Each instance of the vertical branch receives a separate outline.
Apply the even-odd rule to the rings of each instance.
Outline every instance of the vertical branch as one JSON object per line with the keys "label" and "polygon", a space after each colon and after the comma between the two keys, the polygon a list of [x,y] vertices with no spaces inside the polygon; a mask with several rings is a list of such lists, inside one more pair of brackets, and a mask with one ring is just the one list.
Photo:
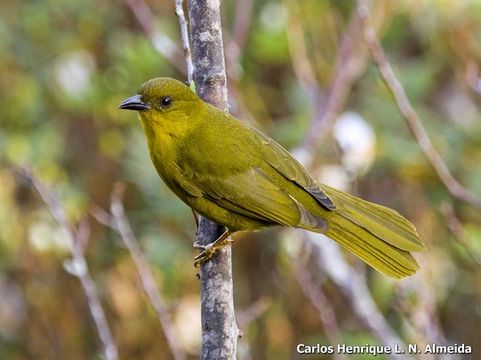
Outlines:
{"label": "vertical branch", "polygon": [[189,8],[190,30],[192,49],[192,54],[194,65],[193,79],[196,85],[196,91],[202,99],[226,111],[228,110],[228,105],[225,64],[220,14],[220,0],[214,0],[204,1],[198,0],[189,0]]}
{"label": "vertical branch", "polygon": [[[239,333],[235,319],[233,296],[232,267],[231,258],[231,248],[229,244],[217,253],[213,258],[201,265],[200,271],[201,293],[201,318],[202,324],[201,359],[234,359],[236,356],[237,340]],[[198,95],[204,100],[226,111],[228,110],[225,64],[220,13],[220,0],[214,0],[205,1],[199,0],[189,0],[189,18],[192,49],[192,55],[194,67],[193,77]],[[197,239],[199,243],[205,245],[214,241],[224,232],[223,228],[205,218],[201,217],[198,230]]]}
{"label": "vertical branch", "polygon": [[183,47],[184,55],[186,63],[187,71],[187,82],[190,87],[193,80],[192,78],[193,72],[193,67],[192,58],[189,41],[189,37],[187,23],[184,12],[183,8],[184,0],[175,0],[175,7],[176,15],[178,16]]}

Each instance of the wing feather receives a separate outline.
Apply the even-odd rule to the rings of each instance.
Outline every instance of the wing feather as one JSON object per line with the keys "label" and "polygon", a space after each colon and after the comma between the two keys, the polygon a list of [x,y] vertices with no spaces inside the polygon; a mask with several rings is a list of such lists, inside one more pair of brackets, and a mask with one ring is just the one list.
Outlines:
{"label": "wing feather", "polygon": [[325,208],[329,210],[335,210],[336,208],[335,204],[329,197],[320,187],[317,182],[313,179],[304,167],[285,149],[281,145],[254,129],[254,130],[261,139],[264,146],[263,149],[263,159],[273,168],[283,176],[301,187],[317,200],[317,202]]}
{"label": "wing feather", "polygon": [[275,184],[272,180],[262,169],[255,167],[236,174],[224,179],[211,177],[196,178],[196,188],[200,189],[205,197],[220,206],[233,212],[258,220],[291,227],[300,227],[318,232],[323,232],[327,231],[327,222],[323,219],[309,212],[305,207]]}
{"label": "wing feather", "polygon": [[271,222],[286,226],[295,226],[299,223],[300,215],[297,205],[290,196],[272,182],[266,174],[260,168],[252,168],[224,179],[212,177],[201,179],[197,179],[197,186],[201,188],[205,196],[215,203],[227,209],[255,219]]}

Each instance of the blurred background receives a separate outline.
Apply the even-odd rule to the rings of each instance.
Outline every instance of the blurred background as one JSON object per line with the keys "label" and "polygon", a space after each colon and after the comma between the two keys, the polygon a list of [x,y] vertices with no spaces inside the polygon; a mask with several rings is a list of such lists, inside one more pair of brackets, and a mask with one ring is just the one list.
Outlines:
{"label": "blurred background", "polygon": [[[115,228],[101,223],[93,216],[108,218],[112,190],[119,181],[126,185],[123,204],[137,242],[143,249],[172,320],[170,330],[187,359],[197,359],[200,331],[199,287],[193,262],[195,223],[190,210],[169,192],[152,167],[140,125],[134,113],[117,110],[117,105],[148,79],[164,75],[186,80],[177,16],[171,0],[59,1],[3,0],[0,22],[0,359],[100,359],[105,357],[78,273],[86,274],[71,257],[84,258],[121,359],[173,359],[157,316],[142,288],[134,262]],[[238,236],[233,248],[236,311],[243,336],[239,341],[239,359],[332,359],[339,355],[298,355],[296,344],[382,344],[388,338],[410,343],[481,344],[481,218],[479,209],[452,197],[425,160],[363,44],[353,1],[246,0],[221,2],[231,112],[266,133],[310,163],[310,170],[322,181],[398,210],[415,223],[429,250],[417,256],[422,270],[411,278],[395,282],[366,267],[349,254],[339,253],[343,265],[358,275],[342,285],[330,266],[298,233],[275,230]],[[448,0],[373,1],[371,18],[388,57],[430,137],[455,178],[481,197],[481,78],[481,2]],[[66,216],[60,225],[21,168],[31,169],[39,185],[59,203],[53,205]],[[336,113],[328,127],[321,124],[330,105]],[[373,312],[355,307],[359,300],[371,301]],[[420,358],[436,359],[444,356],[420,354]],[[368,359],[375,357],[360,355],[349,358]]]}

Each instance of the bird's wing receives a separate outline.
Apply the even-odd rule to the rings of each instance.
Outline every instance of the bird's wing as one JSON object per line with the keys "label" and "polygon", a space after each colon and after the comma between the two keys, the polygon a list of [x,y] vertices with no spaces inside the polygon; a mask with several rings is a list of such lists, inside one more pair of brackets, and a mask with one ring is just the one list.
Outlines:
{"label": "bird's wing", "polygon": [[253,167],[226,178],[222,178],[205,176],[196,179],[196,186],[204,192],[204,196],[221,207],[245,216],[259,220],[286,226],[297,227],[302,227],[313,231],[322,232],[327,231],[327,223],[322,219],[312,214],[301,204],[271,181],[268,175],[259,168]]}
{"label": "bird's wing", "polygon": [[[293,182],[310,194],[320,205],[329,210],[335,209],[335,205],[308,173],[282,146],[253,128],[248,127],[229,115],[222,113],[222,121],[215,121],[218,117],[212,116],[213,121],[197,129],[189,139],[188,143],[179,154],[179,167],[184,177],[219,205],[225,208],[255,218],[288,226],[297,226],[319,231],[318,225],[311,226],[307,224],[314,220],[306,220],[312,215],[302,205],[279,186],[269,173],[275,171],[286,179]],[[208,147],[212,156],[208,157],[199,156]],[[213,132],[220,134],[236,134],[233,136],[211,136]]]}
{"label": "bird's wing", "polygon": [[272,139],[266,136],[257,130],[253,129],[256,134],[261,140],[263,145],[262,150],[262,159],[266,162],[279,173],[287,179],[295,183],[306,190],[309,194],[315,198],[318,203],[328,210],[335,210],[336,208],[335,204],[310,175],[304,167],[285,149],[279,144]]}

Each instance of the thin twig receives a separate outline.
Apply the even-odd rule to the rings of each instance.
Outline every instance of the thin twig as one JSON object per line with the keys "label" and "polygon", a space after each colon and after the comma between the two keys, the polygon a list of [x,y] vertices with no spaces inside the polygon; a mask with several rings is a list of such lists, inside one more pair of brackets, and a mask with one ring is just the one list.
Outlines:
{"label": "thin twig", "polygon": [[[313,66],[310,62],[307,53],[307,46],[304,42],[304,37],[301,24],[295,16],[290,13],[290,19],[287,30],[290,52],[296,77],[308,96],[313,114],[310,125],[298,151],[302,150],[302,154],[308,157],[316,152],[316,148],[332,127],[346,102],[353,84],[358,77],[362,74],[365,68],[367,53],[365,48],[359,40],[359,21],[355,14],[351,16],[347,29],[340,42],[328,92],[326,98],[322,98],[322,91],[316,79]],[[293,7],[296,2],[288,2]],[[308,164],[312,159],[306,159]]]}
{"label": "thin twig", "polygon": [[[307,59],[295,59],[303,54],[301,46],[301,51],[291,51],[298,68],[296,73],[299,80],[311,95],[310,100],[314,112],[310,128],[301,146],[295,150],[302,164],[307,168],[312,167],[312,155],[319,143],[332,126],[344,106],[353,84],[362,73],[365,67],[367,52],[359,41],[359,20],[355,14],[351,18],[348,28],[340,43],[332,80],[328,93],[327,98],[323,103],[319,96],[320,88],[315,82],[312,68],[300,65],[309,63]],[[317,250],[316,264],[322,273],[326,273],[341,290],[349,301],[355,313],[365,326],[382,344],[390,346],[396,345],[403,346],[403,342],[398,335],[390,326],[387,321],[377,307],[367,286],[365,277],[362,276],[347,263],[337,244],[322,238],[324,236],[305,232],[303,238]],[[316,297],[308,296],[317,310],[321,307]],[[319,312],[321,318],[326,315]],[[391,358],[397,358],[393,354]]]}
{"label": "thin twig", "polygon": [[[391,93],[401,114],[404,118],[413,136],[417,142],[422,152],[448,191],[455,197],[470,204],[481,210],[481,200],[472,192],[457,181],[450,172],[439,153],[434,147],[420,119],[410,103],[402,85],[396,76],[377,37],[371,22],[368,4],[366,0],[357,0],[357,13],[361,22],[363,36],[370,53],[380,72],[384,82]],[[410,315],[413,319],[418,329],[428,341],[441,344],[446,342],[439,324],[435,301],[430,290],[431,284],[424,272],[421,277],[413,279],[417,289],[422,289],[419,293],[420,303],[418,307],[410,311]]]}
{"label": "thin twig", "polygon": [[378,68],[385,83],[395,100],[400,112],[406,121],[410,130],[417,142],[422,152],[435,171],[439,178],[451,195],[458,199],[470,204],[476,208],[481,209],[481,199],[469,189],[460,184],[453,176],[439,153],[435,148],[432,143],[429,136],[412,106],[401,83],[397,78],[387,58],[381,45],[378,40],[374,29],[370,21],[370,17],[369,8],[366,0],[357,0],[357,13],[361,21],[363,36],[372,57]]}
{"label": "thin twig", "polygon": [[441,206],[441,212],[444,217],[446,225],[454,237],[458,242],[465,250],[466,252],[476,264],[481,265],[481,254],[473,245],[469,239],[465,231],[461,222],[456,215],[453,206],[449,202],[444,202]]}
{"label": "thin twig", "polygon": [[319,100],[314,105],[315,116],[313,116],[310,127],[303,141],[303,148],[308,153],[315,153],[316,148],[320,142],[327,134],[334,124],[346,103],[352,87],[354,83],[361,75],[364,71],[366,63],[367,53],[365,49],[359,41],[359,22],[357,16],[352,15],[350,22],[339,46],[333,72],[331,85],[330,85],[326,101],[322,104]]}
{"label": "thin twig", "polygon": [[269,298],[261,297],[252,304],[246,309],[240,312],[237,317],[237,321],[239,325],[239,328],[244,329],[250,324],[257,319],[268,309],[272,302]]}
{"label": "thin twig", "polygon": [[[319,284],[313,279],[304,262],[296,260],[296,264],[293,265],[294,273],[298,283],[305,294],[317,311],[321,322],[324,328],[325,333],[330,343],[334,345],[342,343],[341,338],[340,331],[333,306],[325,294],[320,284]],[[345,355],[336,353],[332,357],[339,360],[348,358]]]}
{"label": "thin twig", "polygon": [[174,332],[171,318],[169,313],[165,306],[165,302],[156,284],[155,279],[149,266],[147,259],[140,248],[139,243],[134,234],[125,212],[122,201],[123,196],[125,189],[125,184],[121,183],[117,183],[114,188],[111,198],[111,215],[96,206],[91,209],[91,214],[101,223],[111,228],[119,234],[123,243],[128,250],[133,260],[140,278],[142,286],[150,301],[157,315],[168,344],[170,350],[175,360],[184,360],[186,357],[182,349],[178,343],[177,338]]}
{"label": "thin twig", "polygon": [[[308,242],[313,245],[313,249],[317,249],[316,264],[322,272],[326,273],[336,284],[341,290],[349,301],[354,312],[372,334],[383,344],[392,348],[396,345],[402,348],[405,346],[402,340],[390,326],[387,321],[379,310],[367,286],[365,277],[349,265],[348,265],[340,251],[339,247],[334,242],[326,240],[324,235],[305,232],[302,234]],[[389,357],[394,359],[405,358],[392,354]]]}
{"label": "thin twig", "polygon": [[[428,344],[448,345],[449,344],[443,332],[441,325],[439,316],[437,312],[436,287],[432,280],[432,273],[428,270],[420,273],[419,276],[413,277],[410,282],[404,282],[396,289],[398,294],[398,308],[406,315],[402,318],[409,337],[415,340],[421,346]],[[439,354],[435,359],[444,360],[452,360],[451,355],[445,354]],[[419,354],[419,360],[433,360],[432,355],[426,354]],[[421,266],[428,265],[423,257],[420,264]],[[416,295],[415,300],[412,299],[414,294]]]}
{"label": "thin twig", "polygon": [[285,0],[285,15],[287,18],[286,31],[290,55],[294,72],[301,86],[308,95],[312,103],[312,95],[320,95],[321,92],[317,83],[314,67],[308,56],[308,51],[303,30],[303,25],[297,10],[296,6],[299,6],[298,2],[293,0]]}
{"label": "thin twig", "polygon": [[189,37],[187,23],[184,12],[183,7],[184,0],[175,0],[175,4],[176,14],[178,16],[180,28],[182,42],[183,46],[184,54],[187,70],[187,84],[190,86],[193,80],[192,78],[193,72],[193,68],[192,57],[190,47]]}
{"label": "thin twig", "polygon": [[[235,17],[231,38],[226,48],[227,72],[230,80],[231,80],[237,81],[242,74],[242,70],[240,62],[245,46],[250,25],[252,18],[253,0],[243,0],[236,3]],[[232,87],[232,82],[230,84]]]}
{"label": "thin twig", "polygon": [[186,69],[182,65],[182,55],[176,43],[171,40],[168,36],[163,33],[156,30],[155,21],[155,17],[148,5],[142,0],[124,0],[126,4],[132,12],[142,30],[151,43],[154,49],[174,66],[178,70],[182,73],[186,73]]}
{"label": "thin twig", "polygon": [[96,327],[103,349],[104,356],[108,360],[118,360],[118,351],[112,335],[93,280],[89,272],[88,266],[84,254],[86,245],[90,236],[90,231],[86,222],[84,223],[76,230],[68,221],[64,211],[56,194],[44,184],[29,170],[25,169],[20,169],[21,174],[31,181],[39,194],[63,232],[65,237],[69,242],[72,259],[65,262],[65,269],[71,274],[78,278],[86,297],[88,306]]}
{"label": "thin twig", "polygon": [[229,48],[230,44],[235,44],[238,49],[237,55],[241,55],[246,43],[248,32],[252,18],[252,13],[254,2],[254,0],[244,0],[241,2],[237,2],[236,6],[235,17],[232,33],[232,39],[228,46]]}

